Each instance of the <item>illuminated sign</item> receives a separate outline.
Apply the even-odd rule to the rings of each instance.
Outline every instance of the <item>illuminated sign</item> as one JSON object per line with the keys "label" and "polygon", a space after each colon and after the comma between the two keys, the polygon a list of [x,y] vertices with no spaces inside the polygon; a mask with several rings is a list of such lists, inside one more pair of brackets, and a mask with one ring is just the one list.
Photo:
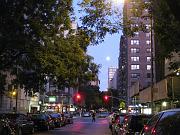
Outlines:
{"label": "illuminated sign", "polygon": [[49,96],[49,102],[56,102],[56,97],[55,96],[51,96],[50,98]]}

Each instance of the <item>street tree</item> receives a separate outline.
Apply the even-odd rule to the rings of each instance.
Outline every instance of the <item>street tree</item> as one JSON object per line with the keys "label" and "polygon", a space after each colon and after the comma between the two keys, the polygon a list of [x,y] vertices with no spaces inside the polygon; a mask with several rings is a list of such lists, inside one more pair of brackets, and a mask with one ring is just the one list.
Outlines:
{"label": "street tree", "polygon": [[[89,56],[85,54],[89,45],[96,45],[102,42],[107,34],[111,34],[116,33],[125,28],[131,25],[131,21],[129,24],[123,24],[123,19],[121,12],[115,8],[112,9],[112,3],[105,0],[82,0],[79,4],[82,15],[80,18],[81,23],[75,31],[72,29],[71,25],[74,20],[72,0],[61,1],[61,0],[38,1],[34,0],[16,0],[12,1],[8,0],[0,0],[0,25],[4,27],[0,27],[0,63],[1,61],[0,69],[1,73],[0,78],[2,83],[5,78],[4,73],[9,71],[12,75],[16,75],[16,79],[12,83],[19,84],[27,89],[27,91],[31,91],[31,89],[39,89],[39,85],[43,85],[45,81],[45,76],[51,76],[52,78],[56,78],[57,85],[60,87],[69,87],[77,84],[77,78],[83,83],[87,78],[92,79],[94,73],[89,71],[91,67],[99,66],[94,63],[88,63]],[[144,5],[140,9],[146,8],[148,6],[153,10],[150,10],[154,19],[154,30],[162,48],[164,48],[161,54],[163,58],[171,56],[171,51],[179,52],[179,18],[176,12],[180,3],[175,0],[171,1],[175,2],[176,8],[173,8],[171,3],[167,0],[163,1],[150,0],[150,5]],[[174,67],[179,67],[176,63]],[[141,15],[141,12],[136,14]],[[139,0],[137,1],[141,2],[143,1]]]}
{"label": "street tree", "polygon": [[45,83],[46,76],[53,78],[56,78],[57,85],[60,87],[68,87],[73,86],[80,74],[84,74],[81,69],[83,64],[87,63],[87,57],[85,54],[87,47],[90,42],[88,33],[80,28],[76,30],[72,29],[71,25],[73,20],[72,14],[73,16],[72,0],[61,1],[59,0],[42,1],[30,0],[26,1],[16,0],[17,1],[2,0],[0,3],[2,5],[0,8],[0,25],[4,27],[0,27],[0,61],[2,64],[0,65],[1,77],[2,83],[5,78],[3,74],[6,72],[9,72],[17,77],[12,81],[13,85],[19,85],[23,87],[28,91],[34,90],[38,91],[40,87]]}

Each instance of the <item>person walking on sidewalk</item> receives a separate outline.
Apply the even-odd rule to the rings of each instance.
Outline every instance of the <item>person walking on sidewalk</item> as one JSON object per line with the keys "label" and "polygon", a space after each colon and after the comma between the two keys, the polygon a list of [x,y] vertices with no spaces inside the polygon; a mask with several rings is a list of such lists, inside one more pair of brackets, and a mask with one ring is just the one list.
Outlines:
{"label": "person walking on sidewalk", "polygon": [[95,122],[95,119],[96,115],[94,111],[92,114],[92,122]]}

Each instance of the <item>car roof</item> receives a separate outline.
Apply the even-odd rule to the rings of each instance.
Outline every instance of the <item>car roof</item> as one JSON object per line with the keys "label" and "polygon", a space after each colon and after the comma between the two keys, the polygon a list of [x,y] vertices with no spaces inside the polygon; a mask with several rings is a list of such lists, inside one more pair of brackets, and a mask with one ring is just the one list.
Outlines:
{"label": "car roof", "polygon": [[162,112],[172,112],[170,111],[180,112],[180,108],[174,108],[176,109],[172,109],[161,111]]}

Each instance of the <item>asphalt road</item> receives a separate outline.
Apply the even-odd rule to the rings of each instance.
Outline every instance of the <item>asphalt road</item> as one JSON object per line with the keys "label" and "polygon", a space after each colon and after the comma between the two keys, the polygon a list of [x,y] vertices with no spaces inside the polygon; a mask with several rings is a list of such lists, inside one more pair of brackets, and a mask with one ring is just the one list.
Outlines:
{"label": "asphalt road", "polygon": [[108,122],[106,118],[96,118],[96,122],[92,122],[91,119],[91,117],[83,117],[81,118],[76,118],[74,119],[74,123],[72,124],[66,125],[65,127],[57,128],[53,129],[55,130],[46,131],[36,132],[35,135],[111,135],[111,133],[108,127]]}

